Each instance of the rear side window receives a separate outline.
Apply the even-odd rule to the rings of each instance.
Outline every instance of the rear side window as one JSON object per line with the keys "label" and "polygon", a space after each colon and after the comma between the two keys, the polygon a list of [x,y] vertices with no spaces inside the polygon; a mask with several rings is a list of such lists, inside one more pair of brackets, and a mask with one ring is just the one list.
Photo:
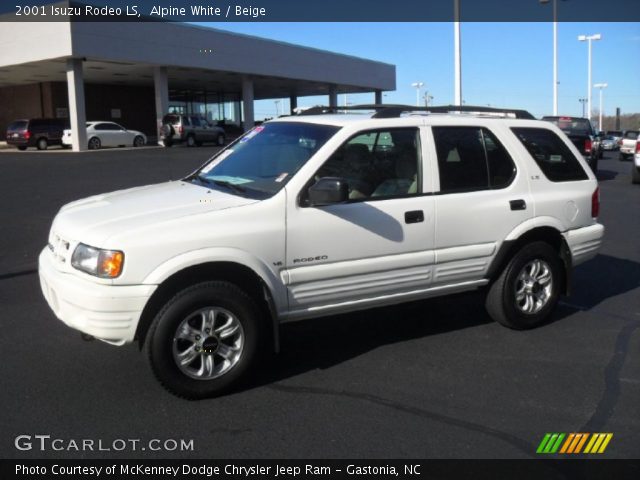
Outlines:
{"label": "rear side window", "polygon": [[503,188],[509,185],[515,176],[515,164],[506,150],[494,135],[487,128],[473,127],[432,127],[438,159],[441,193],[448,193]]}
{"label": "rear side window", "polygon": [[553,131],[541,128],[511,128],[514,133],[528,151],[548,179],[555,182],[584,180],[589,178],[577,159],[563,140],[556,135]]}

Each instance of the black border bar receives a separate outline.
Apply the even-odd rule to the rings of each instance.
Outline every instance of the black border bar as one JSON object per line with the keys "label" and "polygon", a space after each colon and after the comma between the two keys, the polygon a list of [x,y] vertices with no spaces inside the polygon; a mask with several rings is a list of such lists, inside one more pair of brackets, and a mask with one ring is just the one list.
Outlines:
{"label": "black border bar", "polygon": [[[42,0],[16,0],[0,2],[0,21],[41,21],[45,22],[60,21],[130,21],[134,22],[149,21],[211,22],[217,23],[238,22],[454,22],[454,0],[283,0]],[[545,4],[539,0],[460,0],[460,22],[551,22],[553,18],[553,0],[547,0]],[[557,0],[558,22],[640,22],[640,11],[637,0]],[[113,10],[102,15],[93,8],[87,11],[87,7],[108,7]],[[71,15],[57,15],[53,9],[69,7]],[[22,14],[18,15],[21,7],[30,7],[27,15],[22,8]],[[192,7],[211,7],[204,10],[193,11]],[[32,14],[34,6],[43,7]]]}

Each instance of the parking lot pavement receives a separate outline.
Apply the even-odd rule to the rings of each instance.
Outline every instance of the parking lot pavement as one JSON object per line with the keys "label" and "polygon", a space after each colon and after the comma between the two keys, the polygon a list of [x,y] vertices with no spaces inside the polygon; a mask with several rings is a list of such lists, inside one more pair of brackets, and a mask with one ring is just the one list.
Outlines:
{"label": "parking lot pavement", "polygon": [[[190,457],[195,458],[408,458],[532,458],[545,432],[612,432],[614,436],[602,458],[636,458],[640,457],[640,217],[637,213],[640,187],[630,183],[630,163],[619,162],[614,152],[600,161],[601,219],[607,229],[603,250],[594,260],[576,268],[573,294],[563,300],[549,325],[519,333],[494,324],[484,312],[482,296],[476,293],[288,324],[282,327],[282,352],[265,365],[255,382],[243,391],[218,399],[190,402],[173,397],[157,385],[145,360],[135,346],[117,348],[98,342],[83,342],[78,334],[55,319],[42,298],[35,273],[37,253],[46,243],[49,224],[61,204],[87,195],[180,177],[204,162],[214,149],[180,149],[90,152],[86,154],[4,153],[0,155],[1,208],[0,277],[1,427],[0,458]],[[64,439],[101,439],[109,446],[114,439],[194,439],[193,452],[109,451],[17,451],[14,446],[15,436],[45,434]]]}

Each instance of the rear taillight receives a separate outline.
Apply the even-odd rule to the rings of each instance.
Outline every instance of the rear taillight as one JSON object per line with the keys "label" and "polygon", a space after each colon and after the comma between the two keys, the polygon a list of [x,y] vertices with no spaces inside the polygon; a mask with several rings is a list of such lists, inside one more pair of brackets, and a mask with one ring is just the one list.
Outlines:
{"label": "rear taillight", "polygon": [[181,135],[183,132],[183,126],[178,126],[178,133]]}
{"label": "rear taillight", "polygon": [[31,136],[31,132],[27,130],[27,131],[24,132],[24,138],[27,140],[29,140]]}
{"label": "rear taillight", "polygon": [[636,154],[639,154],[640,152],[640,142],[639,140],[636,144],[635,151]]}
{"label": "rear taillight", "polygon": [[594,192],[593,191],[591,202],[591,214],[593,218],[597,218],[599,216],[600,200],[600,195],[599,188],[598,186]]}
{"label": "rear taillight", "polygon": [[591,139],[586,139],[584,143],[584,149],[586,153],[590,153],[592,148],[592,143]]}
{"label": "rear taillight", "polygon": [[617,145],[620,146],[622,145],[622,139],[620,139],[617,141]]}

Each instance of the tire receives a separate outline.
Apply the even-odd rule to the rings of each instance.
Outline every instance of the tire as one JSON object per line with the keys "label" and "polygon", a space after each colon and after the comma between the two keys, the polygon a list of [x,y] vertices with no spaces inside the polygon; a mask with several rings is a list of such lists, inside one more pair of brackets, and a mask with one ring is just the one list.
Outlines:
{"label": "tire", "polygon": [[47,150],[48,146],[48,142],[47,139],[43,138],[41,138],[37,140],[36,146],[38,150]]}
{"label": "tire", "polygon": [[[251,297],[235,285],[224,281],[211,281],[193,285],[180,292],[168,301],[154,319],[149,330],[145,346],[150,364],[156,378],[167,390],[178,396],[190,399],[214,397],[229,392],[246,379],[260,356],[265,335],[258,307]],[[215,310],[213,329],[229,333],[226,337],[207,335],[209,331],[205,333],[203,320],[211,310]],[[178,355],[190,352],[188,362],[182,367],[178,366]],[[177,337],[180,330],[184,336],[182,340]],[[221,355],[222,351],[226,352],[228,358]],[[212,368],[207,372],[206,367]]]}
{"label": "tire", "polygon": [[596,157],[591,159],[590,166],[591,167],[594,174],[597,174],[598,166],[598,158],[596,155]]}
{"label": "tire", "polygon": [[97,137],[91,137],[88,142],[88,149],[91,150],[96,150],[101,148],[101,142],[99,138]]}
{"label": "tire", "polygon": [[619,161],[626,161],[626,155],[624,153],[620,152],[619,155]]}
{"label": "tire", "polygon": [[640,171],[639,167],[636,166],[635,161],[632,165],[632,174],[631,172],[632,180],[632,184],[640,184]]}
{"label": "tire", "polygon": [[16,148],[20,151],[24,151],[27,150],[27,146],[19,146]]}
{"label": "tire", "polygon": [[163,124],[160,130],[161,135],[165,137],[171,137],[175,134],[174,129],[172,125],[170,124]]}
{"label": "tire", "polygon": [[[538,241],[526,245],[514,255],[499,276],[490,287],[485,304],[487,312],[497,322],[511,329],[521,330],[533,328],[545,322],[557,304],[562,283],[563,266],[557,252],[548,243]],[[549,278],[544,284],[533,283],[534,292],[526,293],[528,287],[522,282],[523,278],[530,277],[537,261],[540,268],[536,278]],[[519,290],[524,290],[521,301],[517,299],[516,295]],[[526,298],[533,299],[534,303],[530,304]],[[527,305],[531,306],[527,312]]]}
{"label": "tire", "polygon": [[219,134],[216,139],[216,142],[218,146],[222,146],[225,144],[225,140],[226,140],[224,135],[223,134]]}
{"label": "tire", "polygon": [[188,135],[186,139],[186,143],[187,147],[193,147],[197,146],[197,144],[196,139],[194,135]]}
{"label": "tire", "polygon": [[141,136],[136,136],[133,141],[133,146],[136,147],[140,147],[144,146],[145,142],[143,137]]}
{"label": "tire", "polygon": [[173,143],[172,141],[168,139],[164,139],[163,141],[163,145],[166,147],[172,147]]}

